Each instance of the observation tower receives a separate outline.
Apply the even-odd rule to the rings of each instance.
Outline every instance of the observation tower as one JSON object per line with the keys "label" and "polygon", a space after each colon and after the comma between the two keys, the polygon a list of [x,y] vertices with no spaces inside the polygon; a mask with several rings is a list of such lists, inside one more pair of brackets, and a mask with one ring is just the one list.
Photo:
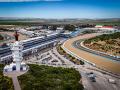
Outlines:
{"label": "observation tower", "polygon": [[10,65],[6,65],[4,68],[4,71],[7,71],[5,72],[10,71],[23,71],[27,69],[27,67],[25,63],[23,61],[22,63],[23,56],[22,55],[22,51],[23,47],[21,42],[19,40],[18,42],[19,33],[18,35],[17,30],[14,35],[15,39],[15,42],[12,44],[11,49],[12,51],[13,61]]}

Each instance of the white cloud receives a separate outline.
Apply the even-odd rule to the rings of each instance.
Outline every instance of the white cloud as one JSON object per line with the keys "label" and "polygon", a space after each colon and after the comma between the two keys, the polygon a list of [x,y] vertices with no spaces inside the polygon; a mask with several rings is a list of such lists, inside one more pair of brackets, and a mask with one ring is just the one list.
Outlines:
{"label": "white cloud", "polygon": [[36,1],[47,1],[45,2],[54,1],[63,1],[61,0],[0,0],[0,2],[23,2]]}

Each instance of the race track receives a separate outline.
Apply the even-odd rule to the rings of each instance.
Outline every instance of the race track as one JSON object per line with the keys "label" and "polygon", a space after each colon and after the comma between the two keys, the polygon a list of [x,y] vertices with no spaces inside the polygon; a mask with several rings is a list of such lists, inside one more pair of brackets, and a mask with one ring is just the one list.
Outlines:
{"label": "race track", "polygon": [[71,52],[75,55],[79,57],[80,58],[82,58],[90,62],[95,64],[96,66],[100,68],[116,74],[120,74],[120,62],[115,62],[117,61],[112,60],[109,58],[107,58],[97,55],[94,54],[77,48],[73,45],[74,42],[81,39],[90,38],[95,36],[98,34],[87,34],[85,35],[80,36],[67,40],[63,45],[63,47],[67,50]]}

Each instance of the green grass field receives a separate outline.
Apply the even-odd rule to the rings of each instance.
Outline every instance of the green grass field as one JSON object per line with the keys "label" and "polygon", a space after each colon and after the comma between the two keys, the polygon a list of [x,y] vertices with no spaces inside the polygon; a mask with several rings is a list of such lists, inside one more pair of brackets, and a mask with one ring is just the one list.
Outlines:
{"label": "green grass field", "polygon": [[3,69],[4,65],[2,64],[0,64],[0,90],[14,90],[13,87],[12,79],[5,76],[3,76]]}
{"label": "green grass field", "polygon": [[84,44],[88,47],[92,49],[94,49],[100,51],[105,52],[109,54],[120,56],[120,32],[115,32],[117,33],[110,34],[106,34],[94,37],[90,39],[86,40],[85,40]]}
{"label": "green grass field", "polygon": [[58,67],[44,66],[37,65],[33,64],[30,64],[29,66],[30,68],[28,69],[30,69],[27,73],[23,75],[18,77],[22,90],[83,90],[83,88],[82,84],[79,83],[79,81],[81,77],[79,73],[79,72],[74,69],[70,68],[72,69]]}

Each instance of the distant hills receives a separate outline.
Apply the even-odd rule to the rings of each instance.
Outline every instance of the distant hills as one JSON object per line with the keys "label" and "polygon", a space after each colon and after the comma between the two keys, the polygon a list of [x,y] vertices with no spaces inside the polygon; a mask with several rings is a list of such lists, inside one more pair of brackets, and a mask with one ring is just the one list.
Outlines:
{"label": "distant hills", "polygon": [[110,23],[110,24],[114,23],[118,25],[119,24],[120,26],[120,18],[108,18],[98,19],[94,19],[80,18],[73,18],[59,19],[51,19],[37,18],[23,18],[9,17],[0,17],[0,24],[2,24],[9,23],[7,24],[12,23],[36,23],[51,24],[79,24],[83,23],[94,24],[98,23],[99,24]]}
{"label": "distant hills", "polygon": [[41,20],[50,21],[48,20],[59,21],[73,21],[77,20],[82,21],[120,21],[120,18],[107,18],[95,19],[81,18],[71,18],[57,19],[51,19],[47,18],[49,19],[41,18],[25,18],[11,17],[0,17],[0,20],[28,20],[32,21],[36,20],[34,21],[39,20],[37,21]]}

